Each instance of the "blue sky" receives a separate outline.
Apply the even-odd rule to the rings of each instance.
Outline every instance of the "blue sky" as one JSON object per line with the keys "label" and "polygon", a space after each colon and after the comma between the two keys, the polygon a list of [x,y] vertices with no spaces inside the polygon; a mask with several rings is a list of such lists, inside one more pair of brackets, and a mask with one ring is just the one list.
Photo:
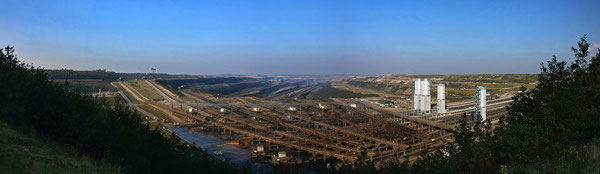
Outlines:
{"label": "blue sky", "polygon": [[46,68],[103,69],[120,72],[148,72],[152,66],[160,72],[183,74],[355,74],[367,75],[388,74],[452,74],[475,73],[537,73],[541,62],[555,55],[564,60],[572,60],[572,54],[569,50],[583,34],[589,34],[588,40],[595,47],[600,47],[599,1],[426,1],[313,1],[309,0],[295,1],[125,1],[118,0],[92,1],[42,1],[2,0],[3,8],[0,12],[0,45],[15,45],[19,57],[29,63]]}

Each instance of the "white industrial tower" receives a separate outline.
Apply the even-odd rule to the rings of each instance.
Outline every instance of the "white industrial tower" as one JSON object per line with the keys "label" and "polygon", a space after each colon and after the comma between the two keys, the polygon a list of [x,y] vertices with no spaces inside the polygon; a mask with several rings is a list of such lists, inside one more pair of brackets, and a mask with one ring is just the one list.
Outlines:
{"label": "white industrial tower", "polygon": [[414,98],[413,103],[415,112],[416,111],[420,111],[421,107],[420,106],[421,91],[420,87],[421,83],[421,79],[417,79],[415,82],[414,93]]}
{"label": "white industrial tower", "polygon": [[430,112],[431,110],[431,103],[430,88],[430,84],[428,80],[429,79],[423,79],[421,82],[421,111],[426,112]]}
{"label": "white industrial tower", "polygon": [[446,113],[445,102],[445,84],[438,84],[437,93],[437,112],[440,113]]}
{"label": "white industrial tower", "polygon": [[475,103],[475,112],[476,116],[477,114],[481,116],[483,122],[484,121],[486,120],[486,88],[483,86],[477,86],[476,100]]}
{"label": "white industrial tower", "polygon": [[431,105],[430,86],[430,82],[426,79],[418,79],[415,81],[414,96],[414,103],[413,103],[415,111],[428,112],[432,111],[431,110]]}

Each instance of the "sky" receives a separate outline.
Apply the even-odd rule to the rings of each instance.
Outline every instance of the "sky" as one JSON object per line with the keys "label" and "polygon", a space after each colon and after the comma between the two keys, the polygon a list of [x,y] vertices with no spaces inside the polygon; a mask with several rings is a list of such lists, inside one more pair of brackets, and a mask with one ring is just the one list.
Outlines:
{"label": "sky", "polygon": [[0,0],[3,7],[0,13],[0,45],[14,45],[19,58],[36,66],[51,69],[63,68],[80,70],[101,69],[119,72],[149,72],[152,67],[163,73],[212,75],[219,74],[258,74],[319,75],[334,74],[365,75],[406,74],[538,73],[540,63],[549,59],[556,54],[560,60],[574,61],[571,49],[584,34],[588,34],[588,41],[596,48],[600,48],[600,1],[550,1],[354,1],[350,0],[250,1],[221,0],[209,1],[155,1],[147,0],[135,1],[115,0],[93,1],[78,0],[70,1]]}

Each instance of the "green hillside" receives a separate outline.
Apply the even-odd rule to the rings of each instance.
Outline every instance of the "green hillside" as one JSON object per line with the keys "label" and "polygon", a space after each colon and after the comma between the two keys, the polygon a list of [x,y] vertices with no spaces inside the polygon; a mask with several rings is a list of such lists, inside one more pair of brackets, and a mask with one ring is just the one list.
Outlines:
{"label": "green hillside", "polygon": [[[176,136],[165,135],[161,129],[152,128],[144,122],[141,116],[122,102],[113,102],[84,95],[66,84],[50,80],[45,71],[20,61],[14,53],[14,48],[8,46],[0,50],[0,121],[16,128],[28,130],[63,147],[94,160],[106,162],[119,167],[123,173],[237,173],[243,172],[240,168],[220,159],[215,158],[202,149],[189,145]],[[69,171],[70,166],[77,166],[92,162],[84,160],[79,163],[69,163],[68,158],[60,155],[44,155],[46,151],[34,151],[35,148],[24,148],[23,152],[15,151],[5,151],[0,160],[4,168],[0,168],[0,173],[7,171],[14,171],[18,173],[38,173],[37,171],[29,172],[23,170],[29,170],[46,169],[45,165],[51,166],[55,165],[63,167]],[[33,141],[19,141],[13,142],[9,139],[6,143],[18,147]],[[86,171],[73,171],[73,173],[91,173]],[[46,154],[54,154],[50,150]],[[212,170],[206,172],[207,167]],[[55,173],[69,173],[57,171]],[[10,147],[6,148],[1,149],[15,149]]]}
{"label": "green hillside", "polygon": [[68,173],[121,173],[120,168],[106,163],[100,163],[86,157],[84,157],[71,150],[66,149],[44,138],[30,135],[26,135],[15,130],[9,127],[6,123],[0,122],[0,171],[8,173],[59,173],[63,174]]}

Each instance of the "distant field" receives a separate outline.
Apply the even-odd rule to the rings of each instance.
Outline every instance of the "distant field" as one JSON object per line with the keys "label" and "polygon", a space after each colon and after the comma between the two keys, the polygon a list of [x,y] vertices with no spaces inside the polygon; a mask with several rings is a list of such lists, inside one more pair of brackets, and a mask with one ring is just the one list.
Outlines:
{"label": "distant field", "polygon": [[156,91],[149,85],[144,81],[142,80],[133,80],[131,81],[127,81],[128,84],[135,89],[144,96],[151,100],[157,101],[161,101],[165,99]]}
{"label": "distant field", "polygon": [[467,88],[474,89],[478,86],[484,86],[488,89],[499,89],[516,90],[520,88],[521,86],[525,86],[527,88],[531,88],[535,87],[535,84],[530,84],[514,83],[508,84],[488,83],[471,84],[461,83],[451,83],[451,82],[446,84],[447,89],[448,88],[458,88],[456,89]]}
{"label": "distant field", "polygon": [[367,94],[357,93],[350,91],[334,88],[330,85],[326,85],[324,86],[318,90],[315,91],[310,95],[314,98],[355,98],[374,97],[379,97],[379,95],[373,94]]}
{"label": "distant field", "polygon": [[410,85],[405,84],[389,83],[380,83],[363,81],[349,80],[351,81],[347,81],[347,84],[359,87],[372,89],[380,91],[382,91],[394,94],[402,94],[405,90],[412,89]]}
{"label": "distant field", "polygon": [[[475,90],[473,89],[458,90],[456,89],[447,88],[446,91],[447,95],[464,96],[474,96],[475,94]],[[431,96],[435,96],[437,95],[433,95]]]}
{"label": "distant field", "polygon": [[401,95],[409,96],[413,94],[414,82],[413,82],[415,78],[428,78],[432,84],[431,93],[434,98],[436,94],[436,85],[442,83],[446,84],[446,88],[448,96],[467,97],[471,97],[474,95],[476,86],[485,86],[488,90],[490,94],[503,94],[512,91],[519,91],[521,86],[523,86],[529,89],[535,87],[536,83],[537,75],[533,74],[474,74],[470,75],[391,75],[381,76],[357,77],[343,81],[349,85],[365,88]]}
{"label": "distant field", "polygon": [[111,86],[109,82],[103,80],[93,79],[74,79],[66,80],[60,79],[58,80],[54,80],[57,82],[64,83],[65,81],[69,83],[69,85],[71,88],[80,90],[85,93],[93,93],[98,92],[99,89],[102,89],[102,91],[115,91],[115,88]]}
{"label": "distant field", "polygon": [[140,108],[160,118],[168,120],[171,120],[166,114],[159,110],[151,106],[144,104],[138,106],[140,107]]}
{"label": "distant field", "polygon": [[397,78],[420,78],[439,79],[443,79],[443,81],[454,82],[458,82],[481,83],[532,83],[537,81],[537,74],[457,74],[455,75],[393,75],[390,77]]}

